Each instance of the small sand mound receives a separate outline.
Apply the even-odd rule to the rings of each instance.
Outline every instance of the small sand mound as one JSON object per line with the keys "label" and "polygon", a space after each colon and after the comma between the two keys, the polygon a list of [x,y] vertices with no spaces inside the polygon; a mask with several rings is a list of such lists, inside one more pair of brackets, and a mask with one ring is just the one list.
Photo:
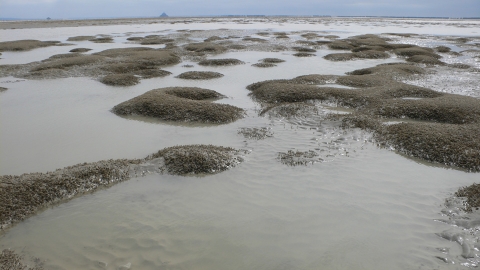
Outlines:
{"label": "small sand mound", "polygon": [[301,52],[293,54],[293,56],[300,57],[311,57],[316,56],[315,54],[303,52]]}
{"label": "small sand mound", "polygon": [[112,110],[116,115],[140,115],[150,117],[154,117],[162,120],[171,121],[198,122],[205,123],[222,124],[232,122],[242,117],[244,112],[243,109],[231,105],[214,103],[208,101],[179,97],[176,93],[179,91],[188,91],[193,92],[192,95],[196,92],[204,93],[209,92],[217,98],[223,97],[222,95],[212,90],[198,88],[196,87],[168,87],[149,91],[144,94],[119,104],[115,106]]}
{"label": "small sand mound", "polygon": [[235,65],[244,64],[244,62],[237,59],[234,59],[231,58],[227,59],[209,59],[201,61],[198,63],[199,65],[208,66],[226,66]]}
{"label": "small sand mound", "polygon": [[266,58],[259,60],[264,63],[278,63],[285,62],[285,60],[277,58]]}
{"label": "small sand mound", "polygon": [[433,52],[433,50],[429,48],[421,47],[411,47],[409,48],[403,48],[394,50],[393,52],[399,56],[410,57],[418,55],[422,55],[434,57],[434,58],[439,59],[441,58],[441,56]]}
{"label": "small sand mound", "polygon": [[69,41],[85,41],[95,39],[95,36],[76,36],[74,37],[70,37],[66,40]]}
{"label": "small sand mound", "polygon": [[204,80],[218,78],[225,76],[222,74],[217,72],[207,71],[189,71],[187,72],[182,73],[179,75],[175,77],[178,78],[185,79],[200,80]]}
{"label": "small sand mound", "polygon": [[452,63],[454,64],[450,64],[447,66],[454,68],[463,69],[467,69],[472,68],[472,66],[467,64],[459,63]]}
{"label": "small sand mound", "polygon": [[144,39],[143,37],[130,37],[126,39],[129,41],[140,41]]}
{"label": "small sand mound", "polygon": [[180,145],[166,148],[150,156],[149,158],[164,158],[165,167],[168,173],[176,175],[201,174],[210,174],[224,171],[236,166],[244,160],[239,155],[239,151],[229,147],[216,146],[212,145]]}
{"label": "small sand mound", "polygon": [[248,37],[246,37],[242,39],[243,41],[258,42],[267,42],[268,40],[260,38]]}
{"label": "small sand mound", "polygon": [[450,47],[442,46],[437,46],[439,47],[435,47],[435,49],[437,52],[446,53],[450,52],[451,50],[451,48]]}
{"label": "small sand mound", "polygon": [[0,92],[2,92],[8,90],[8,88],[2,87],[0,87]]}
{"label": "small sand mound", "polygon": [[332,61],[347,61],[351,60],[356,59],[355,55],[352,53],[335,53],[331,54],[328,54],[323,57],[324,59]]}
{"label": "small sand mound", "polygon": [[316,52],[316,50],[314,49],[309,48],[305,47],[293,47],[292,49],[298,52]]}
{"label": "small sand mound", "polygon": [[89,41],[96,43],[113,43],[113,38],[111,37],[95,37],[97,38],[89,39]]}
{"label": "small sand mound", "polygon": [[137,84],[140,82],[139,78],[133,75],[129,74],[112,74],[104,77],[100,80],[103,83],[107,85],[116,86],[132,86]]}
{"label": "small sand mound", "polygon": [[38,48],[58,45],[61,42],[57,41],[50,41],[28,40],[16,40],[18,41],[14,41],[0,42],[0,52],[7,51],[25,51],[32,50]]}
{"label": "small sand mound", "polygon": [[222,40],[224,39],[218,36],[212,36],[204,40],[204,42],[211,42],[221,40]]}
{"label": "small sand mound", "polygon": [[195,43],[189,44],[184,47],[186,51],[199,52],[217,53],[221,53],[226,51],[227,49],[223,46],[216,44],[208,42],[203,42],[205,43]]}
{"label": "small sand mound", "polygon": [[338,77],[340,77],[341,76],[333,75],[328,75],[314,74],[310,74],[308,75],[304,75],[296,77],[290,81],[296,84],[309,84],[320,85],[328,83],[335,83]]}
{"label": "small sand mound", "polygon": [[445,63],[441,61],[434,57],[426,55],[416,55],[406,59],[407,62],[410,62],[424,64],[429,66],[440,65],[445,65]]}
{"label": "small sand mound", "polygon": [[146,38],[141,40],[140,39],[140,44],[143,45],[156,45],[170,43],[175,41],[174,39],[164,38]]}
{"label": "small sand mound", "polygon": [[257,64],[252,64],[252,66],[262,68],[266,68],[278,66],[272,63],[255,63]]}
{"label": "small sand mound", "polygon": [[355,47],[350,44],[344,41],[334,41],[332,42],[327,44],[328,48],[332,49],[333,50],[351,50]]}
{"label": "small sand mound", "polygon": [[85,48],[76,48],[71,50],[68,52],[76,53],[80,53],[87,52],[93,49]]}

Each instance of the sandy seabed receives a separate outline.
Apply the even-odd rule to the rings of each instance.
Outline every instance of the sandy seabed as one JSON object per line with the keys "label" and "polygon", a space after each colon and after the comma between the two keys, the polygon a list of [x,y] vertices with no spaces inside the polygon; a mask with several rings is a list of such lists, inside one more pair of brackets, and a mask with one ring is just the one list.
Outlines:
{"label": "sandy seabed", "polygon": [[[254,181],[234,199],[237,204],[251,203],[272,213],[285,202],[253,186],[269,183],[280,195],[289,185],[279,184],[300,175],[296,186],[301,194],[323,172],[321,166],[350,166],[345,158],[370,160],[383,150],[413,162],[408,169],[430,179],[442,170],[453,171],[458,183],[441,178],[441,186],[432,185],[424,194],[437,199],[432,201],[415,201],[414,205],[428,204],[438,212],[443,232],[432,231],[417,258],[401,253],[398,259],[384,260],[378,265],[366,264],[381,269],[382,263],[401,269],[425,263],[428,267],[452,269],[479,265],[477,225],[475,192],[469,192],[468,200],[451,194],[459,187],[470,184],[480,170],[480,90],[478,82],[480,71],[480,20],[462,20],[306,17],[302,18],[194,18],[37,21],[0,22],[0,100],[2,108],[0,184],[0,222],[3,229],[0,262],[6,266],[65,269],[69,267],[125,269],[142,265],[155,269],[165,264],[165,259],[154,261],[148,252],[143,259],[135,257],[141,248],[118,252],[97,246],[92,248],[111,254],[102,258],[86,258],[69,261],[68,256],[85,256],[77,247],[71,247],[70,254],[50,248],[40,253],[36,244],[19,256],[6,249],[19,250],[15,242],[27,244],[36,237],[18,237],[24,220],[38,213],[51,215],[49,206],[67,202],[74,205],[78,197],[117,183],[151,174],[200,181],[226,176],[235,186],[246,173]],[[193,226],[191,240],[182,240],[194,258],[190,259],[178,246],[164,242],[180,240],[161,236],[164,230],[154,234],[172,268],[179,269],[194,265],[204,268],[222,268],[230,258],[238,266],[253,265],[264,269],[277,268],[282,264],[294,266],[283,260],[285,250],[273,248],[266,262],[250,253],[257,247],[275,245],[268,231],[252,228],[234,234],[258,236],[265,241],[252,241],[241,244],[251,248],[240,252],[248,258],[246,264],[230,256],[237,246],[228,246],[224,262],[191,247],[201,229],[233,230],[232,225],[216,228],[224,221],[216,216],[211,223],[199,226],[174,217],[180,228]],[[317,268],[322,264],[312,257],[295,254],[288,258],[301,269]],[[440,228],[410,215],[407,210],[397,210],[413,220],[404,234],[411,238],[418,232],[414,228],[419,225],[436,230]],[[388,204],[394,188],[390,185],[386,190],[368,189],[364,204],[373,198]],[[355,265],[359,257],[372,255],[367,261],[375,261],[372,251],[346,258],[332,258],[332,266],[346,260],[340,270]],[[338,191],[349,190],[357,165],[350,172],[334,179],[345,184],[332,189]],[[294,231],[301,230],[288,216],[303,208],[288,209],[278,222]],[[288,236],[284,245],[300,245],[299,250],[308,251],[309,240]],[[244,193],[257,192],[271,201],[253,198],[248,202],[240,198]],[[311,217],[305,232],[321,238],[313,228],[318,221]],[[384,208],[361,205],[361,209],[380,216]],[[331,204],[312,194],[315,199],[306,201],[307,206]],[[390,169],[374,168],[382,175],[388,175],[398,158],[391,157]],[[277,183],[264,171],[283,171]],[[425,181],[401,192],[421,192]],[[402,205],[412,203],[405,199],[392,206],[391,215]],[[221,244],[211,246],[210,252],[218,252],[226,247]],[[448,248],[434,246],[439,240],[451,243]],[[363,219],[362,215],[352,214],[349,222]],[[217,198],[221,205],[229,202],[228,196]],[[234,187],[225,185],[218,192],[226,193]],[[339,243],[338,250],[348,250],[348,243]],[[274,217],[257,218],[267,225]],[[205,244],[215,238],[197,240]],[[181,206],[172,212],[188,211]],[[208,196],[204,189],[197,198]],[[286,232],[277,229],[277,238]],[[440,209],[436,204],[447,198]],[[240,238],[232,238],[233,243],[241,242]],[[363,150],[370,143],[372,150]],[[46,246],[56,246],[54,240]]]}

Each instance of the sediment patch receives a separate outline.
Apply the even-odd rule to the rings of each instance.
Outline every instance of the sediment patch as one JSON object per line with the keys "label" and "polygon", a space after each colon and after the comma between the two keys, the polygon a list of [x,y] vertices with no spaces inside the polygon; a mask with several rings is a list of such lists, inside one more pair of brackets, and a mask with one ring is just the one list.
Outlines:
{"label": "sediment patch", "polygon": [[288,165],[291,166],[306,165],[316,163],[314,162],[319,162],[323,161],[315,151],[311,150],[307,151],[290,150],[287,152],[282,152],[278,153],[278,158],[282,164]]}
{"label": "sediment patch", "polygon": [[[168,87],[149,91],[144,94],[119,104],[115,106],[112,110],[116,115],[139,115],[146,116],[168,121],[200,122],[202,123],[223,124],[232,122],[242,117],[244,113],[243,109],[233,106],[225,104],[219,104],[208,101],[205,99],[221,98],[224,96],[212,90],[193,87]],[[206,98],[198,99],[192,99],[191,96],[200,96]],[[187,96],[186,93],[192,93]]]}
{"label": "sediment patch", "polygon": [[85,41],[90,40],[95,38],[95,36],[77,36],[73,37],[69,37],[67,40],[68,41]]}
{"label": "sediment patch", "polygon": [[226,47],[213,43],[208,42],[204,42],[202,43],[194,43],[184,46],[185,50],[194,52],[198,52],[217,53],[221,53],[226,51],[227,49]]}
{"label": "sediment patch", "polygon": [[2,87],[0,87],[0,92],[2,92],[8,90],[8,88]]}
{"label": "sediment patch", "polygon": [[198,80],[205,80],[223,77],[224,75],[220,73],[216,72],[208,71],[190,71],[188,72],[184,72],[175,77],[178,78],[185,79]]}
{"label": "sediment patch", "polygon": [[273,67],[278,66],[272,63],[265,63],[263,62],[261,63],[252,64],[252,66],[256,67],[265,68]]}
{"label": "sediment patch", "polygon": [[462,197],[466,198],[466,200],[464,206],[464,210],[468,212],[472,212],[475,208],[477,211],[480,207],[480,184],[474,183],[472,185],[459,188],[455,193],[454,195],[458,197]]}
{"label": "sediment patch", "polygon": [[265,139],[269,137],[273,137],[273,132],[270,128],[266,127],[258,128],[248,128],[244,127],[246,128],[241,128],[238,130],[238,134],[242,134],[245,138],[250,139],[261,140]]}
{"label": "sediment patch", "polygon": [[33,268],[28,266],[23,262],[24,258],[13,251],[8,249],[4,249],[0,254],[0,269],[5,270],[42,270],[44,269],[41,263],[37,263]]}
{"label": "sediment patch", "polygon": [[85,48],[76,48],[71,50],[68,52],[76,53],[80,53],[87,52],[93,49]]}

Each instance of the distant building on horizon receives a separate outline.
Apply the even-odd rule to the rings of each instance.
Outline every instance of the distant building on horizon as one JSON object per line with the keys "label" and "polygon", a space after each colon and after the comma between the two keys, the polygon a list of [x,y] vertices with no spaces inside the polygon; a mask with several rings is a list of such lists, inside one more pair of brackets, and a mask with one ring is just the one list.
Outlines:
{"label": "distant building on horizon", "polygon": [[162,17],[170,17],[164,12],[159,16]]}

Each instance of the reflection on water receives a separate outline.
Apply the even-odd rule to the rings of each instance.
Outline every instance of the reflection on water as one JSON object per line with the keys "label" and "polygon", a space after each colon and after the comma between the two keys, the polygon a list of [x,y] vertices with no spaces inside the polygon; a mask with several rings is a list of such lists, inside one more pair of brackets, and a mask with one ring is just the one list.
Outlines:
{"label": "reflection on water", "polygon": [[[0,174],[13,174],[48,171],[74,164],[113,158],[141,158],[162,148],[184,144],[214,144],[252,151],[242,164],[228,171],[206,177],[185,177],[154,173],[128,181],[49,209],[17,225],[0,237],[0,248],[11,248],[45,260],[46,269],[354,269],[455,269],[463,265],[447,263],[451,261],[463,262],[461,246],[435,234],[452,228],[448,222],[438,222],[444,199],[459,186],[471,184],[479,175],[425,164],[376,147],[370,133],[355,129],[342,130],[339,122],[325,119],[328,113],[347,113],[351,111],[326,103],[312,103],[317,108],[316,114],[290,117],[258,116],[259,108],[251,99],[245,87],[254,82],[272,79],[288,79],[307,74],[327,74],[342,75],[346,72],[383,63],[402,61],[398,59],[330,62],[321,57],[332,51],[318,49],[316,57],[296,58],[293,51],[273,52],[231,52],[210,58],[234,58],[244,61],[245,65],[222,67],[204,67],[188,61],[164,69],[174,73],[167,77],[142,80],[140,84],[130,87],[111,87],[89,78],[75,78],[34,81],[0,77],[0,86],[10,88],[0,94]],[[153,89],[170,86],[192,86],[212,89],[228,97],[215,102],[243,107],[248,112],[245,118],[227,125],[173,124],[136,116],[124,118],[115,115],[109,110],[117,104]],[[215,80],[203,81],[182,80],[174,77],[186,71],[185,64],[192,64],[197,71],[219,71],[226,76]],[[287,166],[278,159],[278,154],[296,151],[315,153],[319,160],[300,166]],[[261,140],[246,137],[237,132],[243,128],[267,129],[270,135]],[[277,57],[287,61],[273,68],[259,69],[250,65],[268,57]],[[29,52],[39,60],[68,46]],[[99,51],[112,44],[92,44],[87,45]],[[63,31],[59,39],[74,35]],[[132,46],[118,42],[113,46]],[[118,26],[109,28],[121,33]],[[449,250],[448,256],[441,256],[445,250]],[[78,35],[87,30],[79,28]],[[142,32],[148,34],[149,25]]]}

